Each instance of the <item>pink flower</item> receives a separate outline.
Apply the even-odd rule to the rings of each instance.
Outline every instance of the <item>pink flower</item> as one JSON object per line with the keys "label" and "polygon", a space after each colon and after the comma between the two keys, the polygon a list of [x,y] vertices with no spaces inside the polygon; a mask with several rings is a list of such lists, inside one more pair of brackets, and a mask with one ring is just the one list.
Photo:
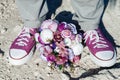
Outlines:
{"label": "pink flower", "polygon": [[56,59],[55,55],[51,54],[50,53],[47,57],[47,61],[52,62],[54,62]]}
{"label": "pink flower", "polygon": [[63,22],[59,24],[58,27],[58,31],[60,31],[60,32],[66,28],[67,27],[67,23],[65,22]]}
{"label": "pink flower", "polygon": [[68,60],[68,58],[60,56],[59,56],[56,61],[57,64],[60,65],[65,64]]}
{"label": "pink flower", "polygon": [[69,54],[68,53],[67,48],[65,48],[65,45],[63,41],[59,42],[61,43],[56,42],[56,44],[59,49],[59,53],[61,56],[65,56]]}
{"label": "pink flower", "polygon": [[72,34],[70,37],[71,40],[75,40],[76,35]]}
{"label": "pink flower", "polygon": [[51,47],[49,46],[42,46],[40,49],[41,54],[44,54],[46,56],[52,53],[53,51]]}
{"label": "pink flower", "polygon": [[60,32],[58,31],[54,33],[54,40],[55,42],[59,42],[63,40],[63,39]]}
{"label": "pink flower", "polygon": [[45,20],[41,25],[41,29],[47,29],[45,28],[49,29],[48,28],[52,31],[55,32],[57,30],[58,24],[58,23],[50,19],[49,20]]}
{"label": "pink flower", "polygon": [[75,56],[73,59],[74,64],[75,63],[78,63],[80,61],[81,57],[82,56]]}
{"label": "pink flower", "polygon": [[66,29],[67,30],[63,30],[61,33],[61,34],[63,38],[70,37],[71,37],[72,34],[70,30]]}

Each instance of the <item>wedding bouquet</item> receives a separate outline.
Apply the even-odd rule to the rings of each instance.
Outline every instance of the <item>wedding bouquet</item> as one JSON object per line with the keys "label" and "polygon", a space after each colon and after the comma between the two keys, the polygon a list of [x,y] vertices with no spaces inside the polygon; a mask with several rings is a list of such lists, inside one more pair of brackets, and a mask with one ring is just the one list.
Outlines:
{"label": "wedding bouquet", "polygon": [[57,68],[62,69],[64,67],[66,67],[78,62],[80,59],[80,54],[82,53],[83,49],[83,47],[81,43],[82,39],[82,36],[79,32],[79,35],[76,29],[76,26],[74,24],[70,23],[68,24],[65,22],[58,23],[58,21],[55,21],[50,19],[48,20],[44,20],[39,29],[39,33],[37,33],[35,34],[35,38],[38,43],[37,44],[37,48],[38,48],[40,52],[40,56],[44,61],[48,62],[49,66],[59,67]]}

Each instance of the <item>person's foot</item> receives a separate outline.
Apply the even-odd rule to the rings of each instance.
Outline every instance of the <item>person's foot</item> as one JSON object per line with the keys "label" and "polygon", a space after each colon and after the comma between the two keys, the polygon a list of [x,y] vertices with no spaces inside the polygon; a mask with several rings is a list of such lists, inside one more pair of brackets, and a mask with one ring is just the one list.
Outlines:
{"label": "person's foot", "polygon": [[35,44],[34,35],[36,32],[37,31],[36,28],[29,28],[31,29],[27,28],[24,28],[20,34],[18,36],[13,42],[10,48],[9,53],[9,62],[14,65],[20,65],[25,63],[32,57]]}
{"label": "person's foot", "polygon": [[101,29],[98,29],[94,30],[87,31],[84,33],[84,37],[86,45],[89,49],[91,53],[92,54],[90,54],[93,61],[97,64],[102,67],[109,67],[115,64],[116,60],[116,54],[115,50],[113,46],[103,35],[100,30]]}

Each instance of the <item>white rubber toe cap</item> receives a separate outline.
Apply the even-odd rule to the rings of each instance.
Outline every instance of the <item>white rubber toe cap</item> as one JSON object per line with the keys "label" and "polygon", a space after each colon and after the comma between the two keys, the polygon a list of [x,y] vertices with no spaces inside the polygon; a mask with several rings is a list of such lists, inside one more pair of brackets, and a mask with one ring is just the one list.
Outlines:
{"label": "white rubber toe cap", "polygon": [[101,59],[102,60],[109,60],[113,58],[114,54],[114,52],[112,51],[101,51],[103,52],[98,52],[95,54],[97,58]]}
{"label": "white rubber toe cap", "polygon": [[26,51],[17,49],[10,49],[9,58],[9,62],[13,65],[21,65],[25,63],[31,58],[33,54],[33,50],[31,50],[31,51],[28,55]]}
{"label": "white rubber toe cap", "polygon": [[17,49],[10,49],[10,57],[15,59],[19,59],[25,57],[23,56],[27,55],[26,51]]}
{"label": "white rubber toe cap", "polygon": [[[95,55],[97,56],[94,56],[91,52],[91,57],[92,61],[96,63],[98,65],[102,67],[109,67],[113,66],[116,62],[116,56],[117,58],[116,51],[112,52],[113,51],[106,51],[104,52],[100,52]],[[100,58],[97,58],[98,57]]]}

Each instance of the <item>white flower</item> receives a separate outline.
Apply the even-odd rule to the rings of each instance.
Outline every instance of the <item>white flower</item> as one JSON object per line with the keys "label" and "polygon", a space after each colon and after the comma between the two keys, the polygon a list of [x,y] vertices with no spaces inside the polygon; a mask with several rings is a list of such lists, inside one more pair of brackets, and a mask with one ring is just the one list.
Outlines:
{"label": "white flower", "polygon": [[66,46],[70,46],[71,44],[71,39],[69,38],[64,38],[64,42]]}
{"label": "white flower", "polygon": [[77,41],[73,41],[71,46],[70,46],[74,53],[74,55],[80,55],[82,53],[83,49],[83,45],[80,43],[75,42]]}
{"label": "white flower", "polygon": [[49,29],[43,29],[40,34],[40,37],[43,43],[44,42],[45,44],[49,44],[53,38],[53,32]]}
{"label": "white flower", "polygon": [[57,46],[54,51],[59,52],[60,50]]}

